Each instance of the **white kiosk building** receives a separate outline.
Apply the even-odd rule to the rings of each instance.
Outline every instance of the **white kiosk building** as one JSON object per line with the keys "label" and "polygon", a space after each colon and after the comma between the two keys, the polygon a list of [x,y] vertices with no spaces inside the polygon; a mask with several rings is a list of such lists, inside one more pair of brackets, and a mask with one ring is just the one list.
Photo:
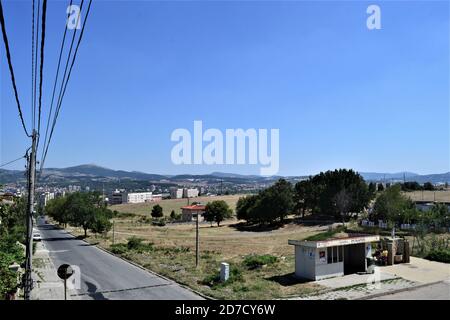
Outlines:
{"label": "white kiosk building", "polygon": [[371,247],[371,243],[380,241],[380,237],[371,235],[358,235],[344,238],[338,238],[319,241],[309,241],[289,240],[288,243],[295,246],[295,273],[296,277],[314,280],[319,280],[332,277],[341,276],[352,273],[367,271],[367,258],[370,258],[372,253]]}

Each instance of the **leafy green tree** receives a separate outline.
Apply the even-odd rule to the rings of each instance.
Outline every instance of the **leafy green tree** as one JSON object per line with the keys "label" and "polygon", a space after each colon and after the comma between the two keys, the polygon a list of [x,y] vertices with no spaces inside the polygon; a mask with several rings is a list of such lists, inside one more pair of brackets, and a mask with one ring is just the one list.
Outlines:
{"label": "leafy green tree", "polygon": [[345,187],[337,193],[334,198],[335,203],[336,207],[339,211],[341,216],[342,216],[342,222],[344,226],[345,224],[346,216],[347,216],[349,208],[351,207],[351,200],[352,202],[351,195],[346,191]]}
{"label": "leafy green tree", "polygon": [[337,194],[344,189],[348,197],[348,205],[347,211],[357,213],[362,211],[369,203],[371,196],[367,185],[362,177],[357,173],[352,170],[341,169],[332,171],[323,172],[311,178],[311,182],[314,186],[315,190],[315,211],[322,214],[334,216],[336,218],[341,218],[341,208],[338,207],[336,200]]}
{"label": "leafy green tree", "polygon": [[297,214],[301,213],[302,217],[304,218],[306,210],[314,208],[315,204],[315,193],[314,186],[310,179],[306,180],[303,180],[296,183],[294,189],[294,210]]}
{"label": "leafy green tree", "polygon": [[208,202],[205,208],[204,219],[212,223],[214,220],[217,224],[217,226],[220,226],[220,222],[228,218],[231,218],[232,214],[232,210],[231,210],[226,202],[222,200],[216,200],[214,201]]}
{"label": "leafy green tree", "polygon": [[60,224],[62,224],[65,226],[70,222],[71,218],[71,213],[67,208],[67,201],[68,197],[66,196],[64,197],[58,197],[49,201],[48,202],[44,209],[44,212],[55,220]]}
{"label": "leafy green tree", "polygon": [[430,191],[434,191],[435,189],[434,185],[430,182],[426,182],[425,184],[424,182],[424,190]]}
{"label": "leafy green tree", "polygon": [[177,219],[176,218],[176,214],[174,210],[172,210],[170,214],[170,218],[173,220]]}
{"label": "leafy green tree", "polygon": [[385,189],[383,184],[381,183],[379,183],[377,188],[378,192],[381,192],[385,190],[383,189]]}
{"label": "leafy green tree", "polygon": [[370,182],[368,186],[368,190],[370,194],[370,195],[372,199],[375,195],[377,190],[376,183],[372,182]]}
{"label": "leafy green tree", "polygon": [[278,220],[283,223],[285,217],[290,213],[294,206],[292,185],[284,179],[280,179],[272,186],[260,192],[254,205],[248,210],[248,220],[260,223],[272,223]]}
{"label": "leafy green tree", "polygon": [[157,205],[154,205],[151,212],[151,216],[154,218],[158,218],[163,217],[163,209],[159,204],[155,204]]}
{"label": "leafy green tree", "polygon": [[386,189],[376,200],[374,206],[373,214],[375,219],[383,220],[388,222],[392,226],[396,223],[410,223],[412,218],[416,216],[415,210],[416,210],[414,203],[408,198],[401,193],[401,185],[394,185]]}
{"label": "leafy green tree", "polygon": [[443,203],[438,203],[434,204],[429,213],[429,217],[430,221],[429,222],[433,224],[436,228],[449,228],[450,226],[450,214],[449,209],[447,205]]}
{"label": "leafy green tree", "polygon": [[250,196],[240,197],[238,200],[236,206],[236,213],[237,219],[242,220],[249,220],[249,218],[248,213],[251,207],[254,206],[258,197],[257,195],[248,195]]}
{"label": "leafy green tree", "polygon": [[95,211],[93,220],[90,225],[91,231],[97,234],[101,234],[110,231],[112,227],[112,222],[111,224],[110,220],[112,217],[113,213],[109,210],[105,208],[101,207],[102,208],[95,208]]}

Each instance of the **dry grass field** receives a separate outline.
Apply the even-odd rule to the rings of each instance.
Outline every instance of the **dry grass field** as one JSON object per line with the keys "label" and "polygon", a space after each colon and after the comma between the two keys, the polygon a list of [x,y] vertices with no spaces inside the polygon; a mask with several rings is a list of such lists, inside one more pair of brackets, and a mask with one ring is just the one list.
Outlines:
{"label": "dry grass field", "polygon": [[[163,208],[163,212],[166,216],[170,215],[171,211],[174,210],[176,214],[181,213],[181,207],[188,204],[187,199],[169,199],[165,200],[162,200],[158,202],[141,203],[135,204],[126,204],[114,205],[110,207],[111,210],[115,210],[119,212],[126,213],[130,213],[140,215],[150,215],[153,205],[159,204]],[[189,199],[190,203],[195,202],[200,202],[204,204],[208,203],[210,201],[219,200],[223,200],[227,202],[230,207],[234,210],[239,197],[242,197],[242,195],[228,195],[226,196],[205,197],[201,197],[193,198]]]}
{"label": "dry grass field", "polygon": [[[140,222],[140,215],[132,217],[115,219],[115,245],[112,246],[112,231],[105,237],[91,235],[87,240],[110,250],[119,245],[126,250],[121,255],[151,270],[175,280],[209,296],[221,299],[271,299],[316,293],[325,289],[315,284],[300,282],[293,277],[294,267],[294,247],[287,244],[289,239],[302,239],[328,230],[328,225],[306,226],[292,222],[282,227],[271,230],[261,231],[239,231],[236,226],[237,220],[227,220],[219,227],[205,223],[200,224],[200,266],[195,268],[195,223],[169,224],[162,227]],[[209,278],[214,278],[218,273],[220,262],[228,262],[236,274],[235,279],[226,285],[208,285],[204,282]],[[256,269],[249,269],[244,263],[245,258],[251,255],[270,255],[277,258],[275,263],[262,266]],[[144,245],[142,250],[127,250],[128,240],[132,237],[142,238]],[[73,233],[81,235],[83,230],[77,229],[71,229]]]}
{"label": "dry grass field", "polygon": [[405,192],[404,194],[409,197],[414,201],[431,201],[429,202],[436,201],[443,201],[450,202],[450,190],[446,190],[442,191],[421,191]]}

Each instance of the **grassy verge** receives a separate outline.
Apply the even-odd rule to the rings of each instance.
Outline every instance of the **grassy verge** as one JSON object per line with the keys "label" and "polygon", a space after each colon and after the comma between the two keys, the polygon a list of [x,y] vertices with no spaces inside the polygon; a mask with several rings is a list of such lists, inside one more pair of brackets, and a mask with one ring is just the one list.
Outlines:
{"label": "grassy verge", "polygon": [[175,248],[154,246],[154,244],[131,238],[128,242],[110,246],[110,250],[155,272],[172,279],[204,294],[219,299],[272,299],[281,298],[295,294],[299,295],[316,294],[323,288],[310,283],[303,283],[296,281],[291,273],[293,262],[291,257],[282,259],[269,255],[251,255],[227,260],[230,265],[230,279],[224,283],[219,281],[219,270],[222,260],[219,252],[202,250],[199,267],[195,267],[195,253],[188,247],[181,247]]}

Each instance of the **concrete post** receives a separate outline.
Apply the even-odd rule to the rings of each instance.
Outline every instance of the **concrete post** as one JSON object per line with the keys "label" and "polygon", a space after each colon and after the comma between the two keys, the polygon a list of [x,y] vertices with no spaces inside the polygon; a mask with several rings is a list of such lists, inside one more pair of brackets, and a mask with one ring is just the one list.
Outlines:
{"label": "concrete post", "polygon": [[224,262],[221,263],[220,272],[220,281],[223,282],[227,281],[229,278],[229,264]]}

